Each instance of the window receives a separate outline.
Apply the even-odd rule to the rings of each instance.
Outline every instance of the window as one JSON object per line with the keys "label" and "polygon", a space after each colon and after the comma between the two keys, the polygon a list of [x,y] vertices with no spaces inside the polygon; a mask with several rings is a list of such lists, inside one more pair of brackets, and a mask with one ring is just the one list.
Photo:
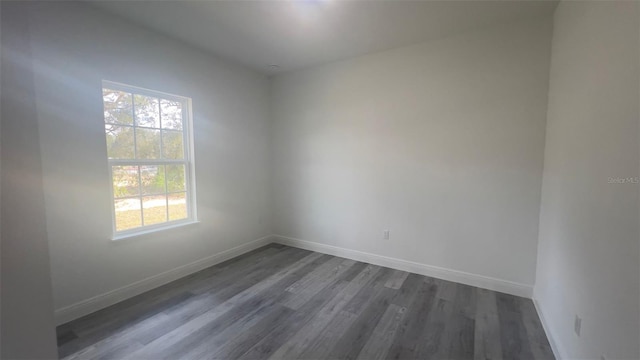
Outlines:
{"label": "window", "polygon": [[195,221],[195,213],[193,175],[193,163],[190,108],[190,99],[120,84],[103,81],[103,98],[105,129],[109,171],[112,188],[113,228],[115,237]]}

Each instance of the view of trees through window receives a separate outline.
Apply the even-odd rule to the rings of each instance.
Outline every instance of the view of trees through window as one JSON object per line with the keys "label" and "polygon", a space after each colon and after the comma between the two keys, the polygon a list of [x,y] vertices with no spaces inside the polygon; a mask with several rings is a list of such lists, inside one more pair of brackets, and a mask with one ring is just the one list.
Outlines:
{"label": "view of trees through window", "polygon": [[185,102],[177,100],[139,94],[105,87],[103,91],[104,114],[107,151],[110,165],[115,215],[115,230],[120,231],[189,218],[188,207],[187,161],[184,128]]}

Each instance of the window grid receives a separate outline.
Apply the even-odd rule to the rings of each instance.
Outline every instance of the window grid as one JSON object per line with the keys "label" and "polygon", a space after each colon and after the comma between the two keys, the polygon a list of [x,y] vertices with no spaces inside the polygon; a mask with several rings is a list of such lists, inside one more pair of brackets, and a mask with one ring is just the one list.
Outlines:
{"label": "window grid", "polygon": [[[131,101],[130,113],[131,117],[131,124],[123,124],[105,119],[105,124],[122,128],[131,128],[133,135],[133,159],[108,157],[111,187],[112,191],[113,225],[114,234],[134,233],[152,228],[172,225],[178,222],[195,221],[195,214],[193,210],[194,188],[192,182],[192,158],[190,141],[190,117],[189,108],[190,104],[188,99],[144,90],[104,81],[102,88],[127,93]],[[137,195],[130,195],[118,196],[115,192],[115,181],[114,170],[115,166],[121,166],[120,171],[124,171],[125,167],[134,167],[137,172]],[[136,199],[139,203],[139,222],[134,218],[136,225],[122,229],[118,229],[118,216],[116,205],[121,200]],[[159,143],[159,153],[155,154],[156,159],[140,159],[140,150],[138,146],[139,129],[147,129],[156,131]],[[136,110],[136,96],[146,97],[151,100],[154,106],[157,104],[157,118],[153,113],[156,127],[150,126],[140,126],[143,114],[137,115]],[[145,220],[145,215],[151,214],[151,205],[147,210],[148,214],[145,214],[145,201],[149,201],[154,197],[164,196],[164,219],[149,220],[149,225]],[[145,166],[155,166],[157,178],[162,173],[162,189],[151,189],[149,193],[145,193],[143,178],[143,170]],[[170,121],[163,118],[163,103],[170,107],[180,106],[180,117],[181,129],[164,128],[164,121]],[[182,155],[182,159],[173,158],[169,151],[165,152],[165,134],[176,134],[180,133],[181,144],[175,157]],[[170,199],[172,195],[184,198],[184,217],[172,220]],[[177,172],[179,176],[177,190],[169,190],[169,166],[182,165]],[[118,107],[118,111],[123,110]]]}
{"label": "window grid", "polygon": [[[117,197],[114,199],[119,200],[134,199],[138,199],[141,197],[164,195],[165,193],[156,193],[152,194],[146,194],[141,196],[139,195],[133,195],[129,196]],[[187,192],[185,191],[172,191],[165,194],[169,195],[176,194],[183,194]]]}

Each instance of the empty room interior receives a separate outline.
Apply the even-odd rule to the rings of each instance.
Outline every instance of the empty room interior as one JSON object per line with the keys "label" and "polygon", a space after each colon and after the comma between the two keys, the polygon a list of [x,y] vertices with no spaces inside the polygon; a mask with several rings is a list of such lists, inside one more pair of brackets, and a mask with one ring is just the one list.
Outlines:
{"label": "empty room interior", "polygon": [[640,1],[406,1],[402,0],[126,1],[0,1],[1,344],[1,359],[493,359],[640,359]]}

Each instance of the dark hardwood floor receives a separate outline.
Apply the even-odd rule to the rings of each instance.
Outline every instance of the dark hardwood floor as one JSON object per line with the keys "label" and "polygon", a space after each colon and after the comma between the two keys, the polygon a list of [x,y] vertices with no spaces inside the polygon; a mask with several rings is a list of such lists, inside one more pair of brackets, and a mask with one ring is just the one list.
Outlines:
{"label": "dark hardwood floor", "polygon": [[368,359],[552,359],[553,355],[531,300],[341,258],[274,244],[256,250],[58,327],[59,357],[71,359]]}

